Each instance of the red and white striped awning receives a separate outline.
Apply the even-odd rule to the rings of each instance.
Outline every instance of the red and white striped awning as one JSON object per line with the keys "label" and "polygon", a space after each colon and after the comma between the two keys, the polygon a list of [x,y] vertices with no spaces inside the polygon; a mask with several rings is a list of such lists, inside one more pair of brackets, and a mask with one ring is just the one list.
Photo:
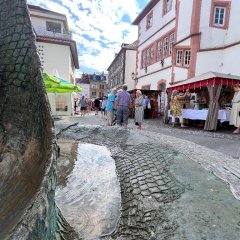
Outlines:
{"label": "red and white striped awning", "polygon": [[172,92],[173,90],[184,91],[190,89],[195,89],[203,87],[210,85],[217,85],[232,86],[238,83],[240,83],[240,76],[236,76],[229,74],[225,74],[213,72],[208,72],[203,74],[202,74],[193,78],[173,83],[171,87],[167,88],[166,92]]}

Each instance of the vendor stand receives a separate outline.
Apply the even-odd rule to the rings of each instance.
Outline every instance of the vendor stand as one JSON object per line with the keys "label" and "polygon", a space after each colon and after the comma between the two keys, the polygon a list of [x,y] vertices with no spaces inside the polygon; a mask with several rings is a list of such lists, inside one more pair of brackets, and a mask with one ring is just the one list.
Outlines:
{"label": "vendor stand", "polygon": [[[186,109],[183,109],[182,114],[183,114],[183,118],[187,119],[200,120],[205,120],[204,130],[212,131],[211,130],[216,131],[218,119],[222,122],[229,121],[230,115],[230,111],[231,101],[233,94],[231,87],[236,84],[240,83],[240,76],[234,76],[229,74],[225,74],[213,72],[209,72],[187,80],[176,83],[173,83],[171,87],[166,89],[169,96],[173,90],[177,90],[181,93],[189,89],[193,96],[194,94],[201,99],[190,100],[190,108]],[[165,113],[169,116],[169,111],[166,109]],[[220,109],[221,106],[224,109]]]}

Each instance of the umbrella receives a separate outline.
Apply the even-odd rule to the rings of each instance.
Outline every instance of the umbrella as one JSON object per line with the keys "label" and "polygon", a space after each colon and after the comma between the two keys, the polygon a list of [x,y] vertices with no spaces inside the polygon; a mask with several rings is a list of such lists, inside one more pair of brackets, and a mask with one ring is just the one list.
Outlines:
{"label": "umbrella", "polygon": [[63,79],[50,75],[46,73],[43,73],[43,77],[46,88],[46,91],[50,93],[65,93],[78,92],[82,92],[82,88],[79,87]]}

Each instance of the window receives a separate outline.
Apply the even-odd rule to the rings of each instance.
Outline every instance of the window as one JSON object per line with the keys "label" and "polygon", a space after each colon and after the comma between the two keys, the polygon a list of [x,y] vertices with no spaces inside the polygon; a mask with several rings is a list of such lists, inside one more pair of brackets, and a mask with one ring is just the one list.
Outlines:
{"label": "window", "polygon": [[218,26],[216,25],[222,26],[224,25],[224,21],[225,17],[226,8],[222,7],[215,7],[214,14],[214,25]]}
{"label": "window", "polygon": [[174,40],[175,35],[173,32],[171,35],[170,33],[169,47],[169,55],[173,54],[172,53],[172,51]]}
{"label": "window", "polygon": [[148,30],[148,29],[152,27],[153,23],[153,12],[151,12],[147,17],[146,29]]}
{"label": "window", "polygon": [[164,15],[169,12],[171,11],[172,7],[172,0],[164,0],[163,3],[163,15]]}
{"label": "window", "polygon": [[162,57],[161,54],[162,56],[162,41],[159,41],[157,44],[157,61],[160,61]]}
{"label": "window", "polygon": [[187,66],[188,67],[190,63],[190,61],[191,51],[189,50],[185,50],[184,55],[184,66]]}
{"label": "window", "polygon": [[153,64],[154,62],[154,47],[153,45],[150,49],[150,64]]}
{"label": "window", "polygon": [[177,50],[176,59],[176,65],[180,66],[182,62],[182,57],[183,51],[181,50]]}
{"label": "window", "polygon": [[211,11],[210,20],[210,27],[212,27],[226,29],[228,28],[229,20],[230,13],[231,1],[220,1],[214,0],[216,1],[212,1]]}
{"label": "window", "polygon": [[96,84],[92,84],[92,88],[95,89],[96,89],[97,85],[96,87]]}
{"label": "window", "polygon": [[167,56],[168,40],[168,37],[166,37],[165,39],[164,37],[163,48],[163,58]]}
{"label": "window", "polygon": [[60,23],[52,22],[48,22],[47,20],[46,25],[47,31],[50,31],[56,33],[61,33],[62,32],[61,29],[61,24]]}
{"label": "window", "polygon": [[96,97],[96,92],[92,92],[92,97]]}
{"label": "window", "polygon": [[189,67],[191,58],[191,51],[189,49],[185,49],[181,50],[178,49],[176,52],[176,65],[182,67]]}

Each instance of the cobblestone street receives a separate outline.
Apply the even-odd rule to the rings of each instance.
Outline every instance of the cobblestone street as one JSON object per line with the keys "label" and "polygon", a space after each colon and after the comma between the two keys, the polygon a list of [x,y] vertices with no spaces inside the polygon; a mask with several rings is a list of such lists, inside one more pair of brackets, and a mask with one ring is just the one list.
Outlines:
{"label": "cobblestone street", "polygon": [[[238,239],[240,235],[240,202],[233,195],[240,199],[240,180],[238,175],[240,168],[240,160],[230,155],[239,153],[239,136],[234,136],[224,132],[217,133],[207,132],[191,129],[173,129],[153,120],[146,121],[143,126],[144,130],[136,130],[131,119],[129,129],[124,129],[117,127],[105,127],[105,119],[99,116],[91,116],[66,118],[56,121],[56,133],[59,140],[71,140],[105,146],[109,149],[115,162],[121,190],[121,216],[115,231],[102,237],[106,239],[124,239],[129,240],[152,239],[169,239],[178,240],[187,239],[191,240],[200,239],[218,239],[229,240]],[[211,145],[211,149],[205,147],[206,142],[216,140],[223,144],[227,141],[233,142],[235,153],[228,154],[229,149],[218,151]],[[200,138],[204,144],[198,146],[192,139]]]}

